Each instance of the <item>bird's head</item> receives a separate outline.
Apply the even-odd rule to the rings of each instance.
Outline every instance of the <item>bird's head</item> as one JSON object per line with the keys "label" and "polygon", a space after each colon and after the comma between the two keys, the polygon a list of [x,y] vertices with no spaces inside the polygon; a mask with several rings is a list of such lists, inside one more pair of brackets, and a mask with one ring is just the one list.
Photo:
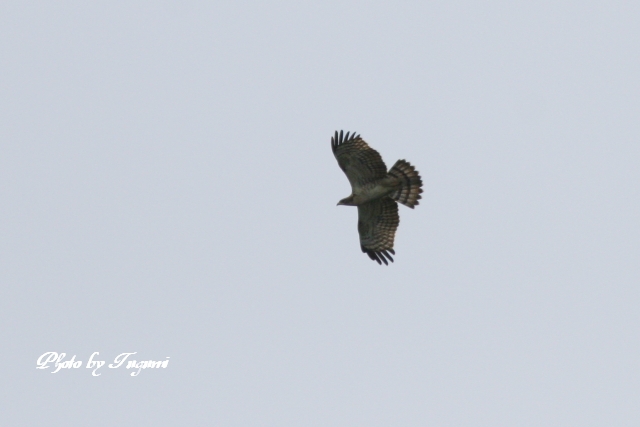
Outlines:
{"label": "bird's head", "polygon": [[348,206],[355,206],[354,199],[354,197],[355,196],[351,195],[350,196],[341,200],[337,203],[337,206],[343,205]]}

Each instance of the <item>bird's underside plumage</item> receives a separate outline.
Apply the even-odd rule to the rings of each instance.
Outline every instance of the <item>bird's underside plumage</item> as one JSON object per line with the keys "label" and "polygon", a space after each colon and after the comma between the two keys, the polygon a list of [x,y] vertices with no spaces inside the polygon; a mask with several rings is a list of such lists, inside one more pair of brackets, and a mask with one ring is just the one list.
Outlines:
{"label": "bird's underside plumage", "polygon": [[397,201],[411,208],[419,203],[422,181],[414,167],[404,160],[400,160],[387,172],[386,166],[378,152],[370,147],[359,135],[336,131],[331,141],[332,149],[340,167],[345,173],[352,187],[352,194],[338,203],[358,207],[358,229],[362,251],[380,264],[388,265],[388,261],[394,262],[391,254],[396,255],[393,248],[396,229],[399,224]]}

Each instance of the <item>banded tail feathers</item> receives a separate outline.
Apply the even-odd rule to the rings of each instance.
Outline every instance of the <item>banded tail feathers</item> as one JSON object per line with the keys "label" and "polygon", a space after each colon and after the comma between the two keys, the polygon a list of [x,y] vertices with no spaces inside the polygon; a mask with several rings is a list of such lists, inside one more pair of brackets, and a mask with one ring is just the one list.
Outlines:
{"label": "banded tail feathers", "polygon": [[413,208],[420,203],[417,201],[421,198],[422,188],[422,180],[417,170],[408,162],[404,160],[398,160],[393,167],[389,170],[388,174],[400,182],[400,187],[388,196],[392,199],[410,208]]}

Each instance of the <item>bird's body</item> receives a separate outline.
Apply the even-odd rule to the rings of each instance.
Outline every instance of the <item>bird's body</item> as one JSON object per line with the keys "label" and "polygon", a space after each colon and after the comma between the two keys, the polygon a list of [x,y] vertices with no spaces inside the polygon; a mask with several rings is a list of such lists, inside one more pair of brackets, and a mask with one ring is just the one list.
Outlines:
{"label": "bird's body", "polygon": [[391,177],[385,177],[380,180],[368,183],[364,185],[356,187],[352,189],[352,195],[342,201],[348,201],[348,203],[340,203],[343,205],[349,205],[358,206],[376,199],[390,195],[400,184],[397,180]]}
{"label": "bird's body", "polygon": [[345,135],[336,131],[332,141],[332,150],[340,167],[345,173],[352,187],[352,194],[338,203],[337,205],[358,206],[358,226],[361,248],[371,259],[387,265],[387,259],[393,262],[393,258],[388,253],[395,254],[393,248],[395,233],[399,223],[397,201],[411,208],[419,204],[422,182],[418,172],[406,161],[400,160],[387,172],[386,167],[379,153],[371,148],[355,133],[349,138],[349,132]]}

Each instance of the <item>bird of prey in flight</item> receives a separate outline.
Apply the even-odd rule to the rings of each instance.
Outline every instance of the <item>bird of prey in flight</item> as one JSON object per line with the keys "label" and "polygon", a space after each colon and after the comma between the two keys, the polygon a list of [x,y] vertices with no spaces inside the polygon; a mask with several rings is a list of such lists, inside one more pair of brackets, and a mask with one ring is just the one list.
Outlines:
{"label": "bird of prey in flight", "polygon": [[358,228],[361,250],[378,263],[388,265],[388,260],[394,262],[391,254],[396,255],[393,248],[395,234],[399,221],[397,201],[411,208],[419,204],[422,182],[419,172],[405,160],[398,160],[388,172],[380,154],[369,146],[359,135],[336,131],[331,140],[332,150],[340,167],[346,175],[352,187],[352,194],[338,202],[338,205],[358,206]]}

